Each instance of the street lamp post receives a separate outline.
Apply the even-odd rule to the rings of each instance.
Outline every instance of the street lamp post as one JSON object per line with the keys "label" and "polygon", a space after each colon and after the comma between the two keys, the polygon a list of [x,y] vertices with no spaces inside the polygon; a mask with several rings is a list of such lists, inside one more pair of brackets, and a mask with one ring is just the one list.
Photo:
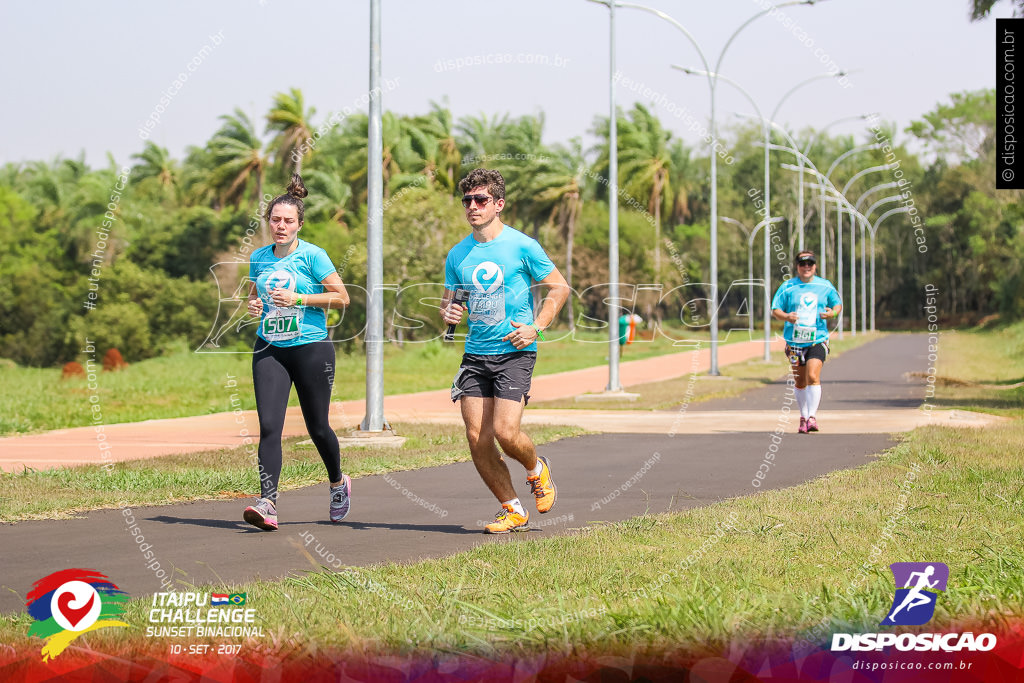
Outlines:
{"label": "street lamp post", "polygon": [[[901,200],[902,194],[895,194],[877,201],[864,211],[859,222],[861,226],[861,244],[862,248],[861,261],[861,330],[865,331],[867,327],[867,311],[869,304],[868,294],[865,290],[867,280],[866,269],[867,259],[864,251],[868,240],[868,233],[870,233],[870,244],[872,265],[871,272],[872,277],[870,298],[871,316],[871,331],[874,331],[874,260],[875,256],[874,249],[874,233],[871,229],[871,225],[868,218],[879,206]],[[858,209],[866,197],[878,189],[885,188],[898,187],[898,183],[893,182],[876,185],[859,198],[856,205]]]}
{"label": "street lamp post", "polygon": [[618,196],[617,137],[617,116],[615,100],[615,77],[616,64],[615,41],[615,2],[609,2],[609,64],[610,74],[609,107],[610,112],[609,157],[609,297],[609,378],[606,391],[618,391],[622,389],[619,377],[619,303]]}
{"label": "street lamp post", "polygon": [[[749,326],[750,339],[753,340],[754,324],[753,272],[752,248],[748,247],[748,294],[747,303]],[[748,241],[749,246],[753,244],[750,238],[752,231],[744,224],[738,220],[724,216],[718,217],[724,222],[735,225],[741,229]]]}
{"label": "street lamp post", "polygon": [[[822,74],[808,78],[794,86],[782,96],[772,113],[770,119],[776,122],[779,110],[786,99],[799,89],[815,81],[830,78],[843,78],[853,72],[850,71],[840,71],[830,74]],[[798,165],[800,169],[798,179],[798,250],[804,251],[804,220],[803,216],[804,184],[803,164],[802,157],[798,157]],[[809,155],[809,145],[804,154]],[[771,140],[765,139],[766,147]]]}
{"label": "street lamp post", "polygon": [[[715,376],[720,374],[718,360],[718,292],[717,235],[718,212],[717,195],[717,159],[716,148],[718,144],[715,111],[715,101],[717,78],[710,74],[720,71],[721,64],[728,49],[739,33],[757,19],[768,14],[777,12],[779,8],[796,5],[812,5],[825,0],[793,0],[770,6],[757,12],[745,21],[731,34],[719,54],[713,71],[698,43],[691,33],[680,23],[669,15],[659,10],[639,4],[614,0],[616,6],[636,9],[650,13],[669,23],[683,34],[697,51],[708,77],[710,96],[710,169],[711,178],[710,273],[712,298],[711,321],[710,375]],[[589,0],[611,7],[613,0]]]}
{"label": "street lamp post", "polygon": [[622,390],[619,373],[619,306],[618,190],[617,133],[617,115],[615,101],[616,64],[615,41],[615,8],[623,4],[606,0],[590,0],[608,7],[609,13],[609,178],[609,292],[608,315],[609,332],[608,349],[609,371],[606,392],[617,392]]}
{"label": "street lamp post", "polygon": [[[820,196],[820,209],[819,213],[820,223],[820,238],[819,273],[822,278],[826,277],[827,248],[826,237],[826,225],[824,188]],[[811,149],[820,136],[833,126],[845,122],[855,120],[866,120],[878,115],[873,113],[843,117],[830,122],[812,135],[803,151],[805,157],[809,156]],[[803,178],[803,163],[801,158],[800,165],[800,177]]]}
{"label": "street lamp post", "polygon": [[[751,232],[748,239],[748,280],[753,281],[752,257],[754,241],[760,228],[766,228],[766,241],[770,230],[769,226],[775,223],[783,221],[783,217],[774,217],[772,218],[763,220],[756,225]],[[770,361],[770,354],[769,350],[771,323],[770,310],[772,295],[766,279],[764,303],[764,310],[766,314],[764,317],[764,329],[765,347],[764,360]],[[767,262],[764,269],[767,278],[770,271]]]}
{"label": "street lamp post", "polygon": [[370,92],[379,95],[370,99],[368,123],[367,268],[367,320],[365,340],[366,348],[366,413],[360,428],[368,432],[382,432],[385,427],[383,411],[383,220],[383,187],[382,114],[380,93],[381,63],[381,13],[380,0],[370,0],[370,61],[369,78]]}
{"label": "street lamp post", "polygon": [[[764,344],[764,361],[770,361],[770,303],[771,291],[770,258],[771,225],[775,222],[771,220],[770,209],[770,160],[769,147],[766,143],[764,157],[764,222],[766,226],[764,244],[764,271],[765,303],[763,312],[765,333]],[[735,87],[748,101],[762,123],[763,133],[766,140],[769,136],[769,119],[764,117],[752,96],[736,82],[718,73],[672,65],[672,67],[692,75],[704,75],[712,78],[716,81],[721,80]],[[715,303],[717,308],[717,296]]]}
{"label": "street lamp post", "polygon": [[[776,146],[780,149],[784,149],[802,157],[810,170],[819,180],[819,187],[833,195],[830,199],[836,200],[839,217],[839,222],[836,233],[837,237],[837,250],[838,254],[837,261],[839,273],[837,284],[838,293],[842,299],[842,214],[848,211],[851,215],[851,221],[858,217],[863,219],[863,214],[846,199],[845,193],[838,190],[826,174],[821,174],[809,159],[796,149]],[[843,321],[840,317],[838,326],[839,338],[843,339]],[[790,164],[781,164],[781,167],[790,170],[799,170],[797,166]],[[849,189],[849,182],[845,189]],[[831,169],[835,169],[835,163]],[[867,170],[878,170],[877,168]]]}
{"label": "street lamp post", "polygon": [[[871,143],[852,148],[838,156],[833,162],[825,174],[825,177],[830,179],[832,174],[843,160],[855,154],[870,150],[882,148],[878,143]],[[837,264],[839,293],[842,294],[842,246],[841,223],[837,228],[836,234],[837,252]],[[824,186],[821,186],[822,214],[822,236],[824,246],[824,232],[825,228],[824,219]],[[843,322],[840,318],[839,325],[840,340],[842,339],[843,327]],[[837,204],[837,217],[841,217],[841,208]],[[856,118],[868,118],[872,115],[864,115]]]}
{"label": "street lamp post", "polygon": [[875,238],[877,231],[881,224],[887,217],[900,213],[909,213],[909,207],[903,206],[891,209],[883,214],[878,218],[870,229],[871,251],[871,282],[870,295],[871,299],[870,322],[870,330],[875,332]]}
{"label": "street lamp post", "polygon": [[[850,239],[850,271],[851,297],[850,318],[851,334],[855,337],[857,330],[857,290],[856,251],[857,247],[856,232],[859,222],[851,212]],[[845,197],[856,181],[867,174],[891,169],[891,164],[882,164],[857,171],[847,182],[842,189],[842,193]],[[862,309],[865,303],[866,292],[862,282],[861,293]],[[866,320],[862,310],[862,322],[861,331],[864,331]],[[861,246],[863,252],[864,248],[863,242]],[[862,278],[864,268],[862,263]]]}

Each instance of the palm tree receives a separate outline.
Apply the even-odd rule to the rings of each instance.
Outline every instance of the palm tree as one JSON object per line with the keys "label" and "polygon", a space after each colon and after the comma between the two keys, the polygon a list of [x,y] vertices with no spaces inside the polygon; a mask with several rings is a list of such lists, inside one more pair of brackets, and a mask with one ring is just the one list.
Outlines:
{"label": "palm tree", "polygon": [[470,116],[461,118],[456,125],[459,147],[462,151],[465,159],[467,168],[485,165],[487,161],[506,151],[507,145],[508,130],[510,125],[509,115],[507,113],[499,118],[497,114],[490,118],[486,114],[482,114],[478,117]]}
{"label": "palm tree", "polygon": [[[970,17],[972,22],[980,21],[987,17],[991,11],[992,7],[996,4],[997,0],[971,0],[970,4]],[[1017,17],[1024,14],[1024,0],[1011,0],[1014,7],[1014,16]]]}
{"label": "palm tree", "polygon": [[[211,179],[213,186],[219,189],[222,202],[240,205],[249,187],[253,187],[252,194],[257,211],[262,194],[265,175],[269,162],[262,143],[249,117],[240,109],[236,108],[234,114],[220,116],[224,123],[208,144],[213,156],[214,167]],[[261,218],[261,236],[264,243],[269,243],[269,235],[265,221]]]}
{"label": "palm tree", "polygon": [[133,167],[131,177],[132,181],[140,183],[145,180],[150,179],[165,194],[170,193],[173,197],[178,191],[180,170],[177,163],[171,157],[167,149],[159,146],[148,140],[142,152],[131,156],[141,162]]}
{"label": "palm tree", "polygon": [[222,205],[219,188],[216,186],[213,174],[215,166],[214,154],[209,145],[199,146],[192,145],[186,148],[186,154],[183,161],[180,175],[181,179],[181,197],[189,206],[208,206],[216,210],[220,209]]}
{"label": "palm tree", "polygon": [[[584,202],[582,198],[584,162],[580,138],[573,138],[568,149],[557,145],[551,151],[551,156],[546,154],[538,156],[536,162],[529,167],[529,175],[532,179],[529,190],[537,209],[548,209],[549,220],[558,230],[565,242],[566,254],[565,276],[569,287],[573,287],[573,248],[575,237],[575,226]],[[572,303],[573,295],[565,303],[570,329],[574,329],[575,318]]]}
{"label": "palm tree", "polygon": [[40,161],[29,163],[22,177],[28,196],[33,196],[33,202],[40,210],[39,222],[44,228],[64,226],[73,210],[72,194],[88,170],[83,156],[76,160],[56,158],[48,164]]}
{"label": "palm tree", "polygon": [[267,133],[273,132],[277,133],[269,145],[276,149],[276,160],[287,174],[286,160],[290,158],[294,161],[294,172],[301,174],[303,158],[311,151],[304,146],[305,141],[314,135],[311,120],[316,108],[305,109],[303,95],[300,89],[292,88],[289,93],[277,93],[274,98],[274,106],[267,115]]}
{"label": "palm tree", "polygon": [[351,187],[345,183],[340,174],[316,170],[308,170],[304,181],[310,192],[309,198],[305,204],[305,212],[308,220],[324,220],[340,224],[344,224],[343,218],[346,208],[352,197]]}
{"label": "palm tree", "polygon": [[461,170],[462,159],[453,129],[454,120],[449,109],[431,101],[431,110],[428,114],[416,117],[409,121],[409,131],[413,145],[417,152],[426,162],[425,170],[435,183],[454,194]]}
{"label": "palm tree", "polygon": [[661,220],[661,211],[663,203],[672,196],[670,180],[672,168],[672,159],[668,147],[671,133],[663,128],[660,122],[648,109],[637,103],[629,113],[629,122],[619,130],[619,152],[620,174],[623,189],[631,196],[642,197],[647,200],[647,210],[653,217],[655,232],[655,247],[654,260],[655,282],[660,282]]}
{"label": "palm tree", "polygon": [[[383,193],[386,198],[397,187],[423,181],[416,176],[422,173],[427,163],[414,148],[410,131],[414,126],[390,112],[385,112],[382,117],[382,135]],[[341,160],[341,176],[352,188],[355,195],[359,201],[365,201],[367,184],[368,116],[360,114],[349,118],[341,135],[330,143],[329,152]],[[323,153],[329,153],[326,146]]]}

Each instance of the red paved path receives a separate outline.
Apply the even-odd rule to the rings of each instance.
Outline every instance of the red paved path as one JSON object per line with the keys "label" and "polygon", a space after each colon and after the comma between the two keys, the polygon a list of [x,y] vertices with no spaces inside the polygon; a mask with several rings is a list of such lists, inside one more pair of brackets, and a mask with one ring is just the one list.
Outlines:
{"label": "red paved path", "polygon": [[[0,438],[0,470],[13,471],[28,467],[39,469],[140,459],[243,445],[246,438],[254,439],[259,430],[255,410],[190,417],[104,425],[100,436],[94,427],[73,428],[17,437]],[[625,387],[684,376],[694,372],[706,372],[710,366],[710,350],[703,349],[620,363],[620,381]],[[537,376],[533,380],[531,399],[537,401],[566,398],[604,390],[608,377],[607,365],[578,370]],[[384,397],[384,416],[400,414],[407,420],[419,413],[430,414],[456,410],[447,389]],[[335,429],[356,428],[366,412],[363,399],[332,403],[331,421]],[[719,346],[719,366],[759,357],[763,352],[763,342],[749,341]],[[286,418],[284,436],[305,436],[306,430],[298,407],[290,407]],[[782,349],[780,339],[771,346],[774,352]]]}

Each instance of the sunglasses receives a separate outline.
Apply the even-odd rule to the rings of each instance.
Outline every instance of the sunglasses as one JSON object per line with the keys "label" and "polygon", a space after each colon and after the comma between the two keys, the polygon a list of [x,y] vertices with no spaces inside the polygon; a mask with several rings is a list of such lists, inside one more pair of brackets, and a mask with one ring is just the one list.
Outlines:
{"label": "sunglasses", "polygon": [[817,261],[813,260],[803,259],[797,261],[797,265],[800,266],[808,266],[815,265]]}
{"label": "sunglasses", "polygon": [[469,208],[472,204],[474,200],[479,207],[485,207],[492,197],[485,195],[464,195],[462,198],[462,204],[465,208]]}

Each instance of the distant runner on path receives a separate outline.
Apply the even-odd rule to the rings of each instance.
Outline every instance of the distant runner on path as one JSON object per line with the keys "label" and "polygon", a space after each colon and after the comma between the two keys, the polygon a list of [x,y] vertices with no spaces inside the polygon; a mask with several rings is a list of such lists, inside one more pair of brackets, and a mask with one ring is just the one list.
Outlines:
{"label": "distant runner on path", "polygon": [[252,364],[255,397],[260,428],[259,450],[260,498],[243,512],[243,520],[264,530],[276,530],[278,486],[282,467],[282,435],[290,389],[294,382],[307,429],[326,467],[330,483],[329,519],[339,523],[350,510],[351,480],[341,472],[339,441],[329,423],[328,416],[335,366],[335,351],[326,330],[326,309],[347,307],[350,296],[325,250],[297,238],[303,224],[304,208],[302,200],[308,194],[299,174],[293,174],[287,193],[272,200],[266,214],[274,244],[255,250],[250,260],[249,277],[251,281],[248,310],[251,315],[260,317]]}
{"label": "distant runner on path", "polygon": [[[536,341],[553,320],[569,295],[568,284],[536,240],[503,223],[499,215],[505,204],[505,181],[497,170],[476,169],[458,183],[471,233],[448,252],[445,267],[445,288],[440,309],[441,320],[450,325],[458,324],[468,305],[469,331],[461,366],[452,383],[452,401],[461,401],[461,410],[475,467],[502,507],[494,522],[484,527],[487,534],[529,530],[529,515],[516,495],[509,471],[494,440],[503,452],[523,465],[539,513],[549,512],[557,496],[547,460],[537,456],[533,442],[520,428],[523,410],[527,403],[536,359]],[[536,317],[532,309],[531,285],[534,280],[549,288]],[[458,290],[469,291],[467,306],[452,302]]]}
{"label": "distant runner on path", "polygon": [[801,415],[798,433],[818,432],[816,414],[821,398],[820,374],[829,350],[828,344],[829,332],[826,321],[839,316],[842,310],[842,301],[832,283],[816,275],[816,258],[814,252],[805,249],[796,256],[797,276],[783,283],[775,293],[772,303],[772,314],[775,319],[785,321],[784,338],[787,344],[785,351],[791,363],[795,382],[795,393]]}

